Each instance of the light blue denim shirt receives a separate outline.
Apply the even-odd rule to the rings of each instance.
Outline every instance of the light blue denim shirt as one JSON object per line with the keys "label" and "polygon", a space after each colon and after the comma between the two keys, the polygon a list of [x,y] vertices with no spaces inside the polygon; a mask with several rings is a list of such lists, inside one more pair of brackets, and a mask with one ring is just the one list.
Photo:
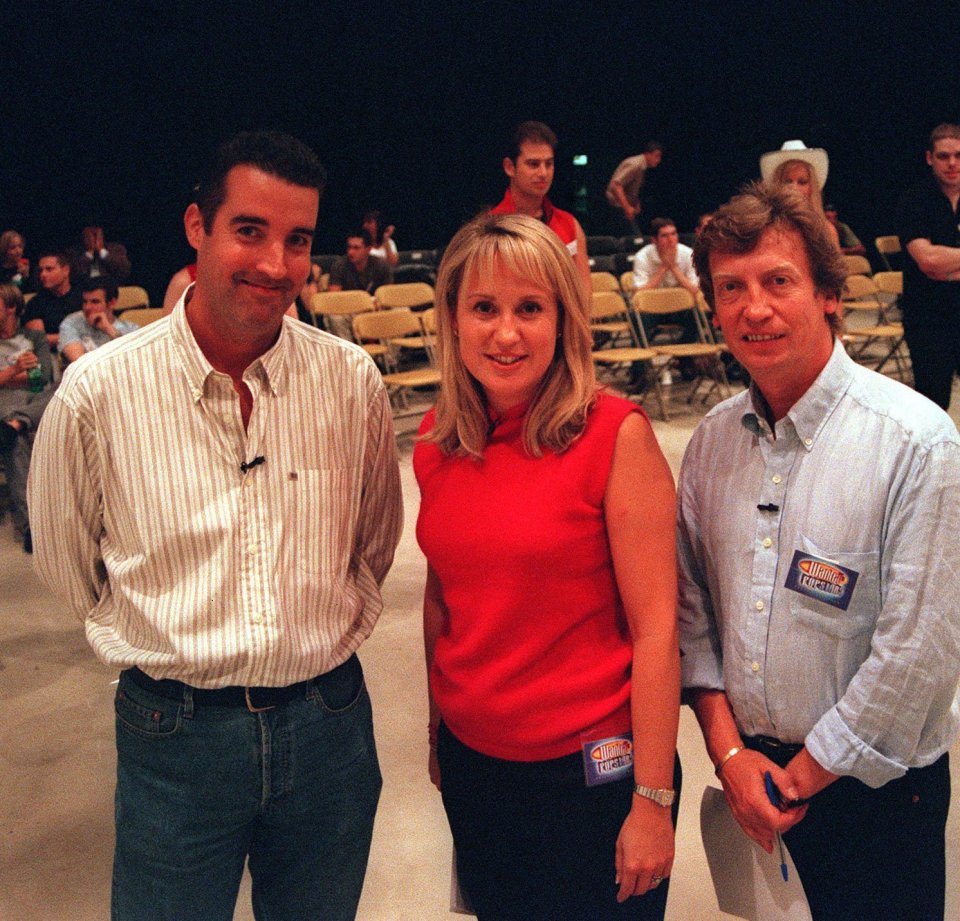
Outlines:
{"label": "light blue denim shirt", "polygon": [[[960,438],[952,421],[937,406],[903,385],[854,364],[837,341],[831,358],[813,385],[775,427],[775,439],[759,408],[763,397],[751,389],[712,409],[693,435],[681,468],[678,502],[681,643],[684,686],[726,690],[742,735],[769,735],[789,743],[804,743],[817,762],[834,773],[853,775],[875,788],[913,768],[930,764],[949,748],[960,729]],[[856,583],[846,611],[786,586],[797,553],[841,566]]]}

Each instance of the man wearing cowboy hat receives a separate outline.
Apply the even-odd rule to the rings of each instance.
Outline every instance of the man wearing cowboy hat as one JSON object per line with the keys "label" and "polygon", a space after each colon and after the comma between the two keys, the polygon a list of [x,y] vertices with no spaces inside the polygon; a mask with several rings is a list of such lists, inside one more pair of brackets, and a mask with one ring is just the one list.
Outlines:
{"label": "man wearing cowboy hat", "polygon": [[954,372],[960,370],[960,326],[957,319],[960,314],[960,229],[958,225],[958,202],[960,198],[960,125],[944,123],[931,132],[926,158],[932,175],[903,194],[899,204],[898,234],[909,257],[904,265],[903,318],[905,337],[911,356],[916,389],[946,410],[949,406]]}

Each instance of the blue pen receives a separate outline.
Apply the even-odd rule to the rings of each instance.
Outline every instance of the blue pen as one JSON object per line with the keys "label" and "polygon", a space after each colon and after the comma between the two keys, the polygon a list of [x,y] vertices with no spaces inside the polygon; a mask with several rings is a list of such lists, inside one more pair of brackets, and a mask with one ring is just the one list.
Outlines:
{"label": "blue pen", "polygon": [[[771,774],[768,770],[764,775],[765,786],[768,798],[772,805],[780,811],[783,807],[783,800],[782,795],[773,780]],[[779,849],[781,874],[784,882],[788,881],[788,871],[786,862],[782,837],[778,830],[776,834]]]}

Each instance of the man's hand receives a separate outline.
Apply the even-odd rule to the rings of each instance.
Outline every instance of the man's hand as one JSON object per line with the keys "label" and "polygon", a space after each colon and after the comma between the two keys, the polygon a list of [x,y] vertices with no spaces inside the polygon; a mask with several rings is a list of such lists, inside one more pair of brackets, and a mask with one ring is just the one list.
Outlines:
{"label": "man's hand", "polygon": [[774,837],[777,832],[783,833],[803,819],[808,809],[805,805],[782,812],[771,804],[766,792],[764,774],[769,770],[773,780],[787,801],[797,799],[801,797],[790,774],[759,753],[745,749],[727,761],[719,774],[726,798],[736,820],[746,834],[769,853],[773,851]]}
{"label": "man's hand", "polygon": [[94,328],[102,331],[112,338],[117,338],[119,334],[112,322],[105,313],[97,313],[91,318],[90,323]]}
{"label": "man's hand", "polygon": [[39,360],[35,353],[31,350],[25,350],[18,355],[15,364],[16,369],[18,374],[23,373],[31,369],[39,366]]}

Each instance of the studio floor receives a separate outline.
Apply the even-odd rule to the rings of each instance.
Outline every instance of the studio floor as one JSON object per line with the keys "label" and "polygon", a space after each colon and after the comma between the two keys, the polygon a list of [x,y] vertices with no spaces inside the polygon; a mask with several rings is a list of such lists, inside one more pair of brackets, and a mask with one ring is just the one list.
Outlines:
{"label": "studio floor", "polygon": [[[99,664],[87,647],[80,624],[42,587],[13,533],[8,519],[0,527],[0,921],[102,921],[108,917],[113,828],[114,753],[112,700],[116,675]],[[449,918],[451,843],[440,799],[427,777],[427,713],[420,612],[425,566],[414,537],[418,495],[411,468],[412,438],[400,437],[407,523],[397,557],[383,590],[386,609],[373,635],[360,651],[374,705],[376,731],[384,783],[365,888],[358,917],[362,921],[442,921]],[[677,853],[667,912],[669,921],[707,921],[733,917],[719,910],[700,836],[700,804],[705,785],[717,785],[693,715],[686,707],[681,714],[679,749],[685,776],[677,840]],[[948,831],[948,887],[946,919],[960,919],[960,784],[955,781]],[[653,422],[662,447],[676,474],[684,447],[700,415],[676,401],[670,422]],[[252,920],[246,879],[234,921]],[[955,779],[960,761],[960,744],[952,752]],[[960,401],[955,393],[954,418]]]}

